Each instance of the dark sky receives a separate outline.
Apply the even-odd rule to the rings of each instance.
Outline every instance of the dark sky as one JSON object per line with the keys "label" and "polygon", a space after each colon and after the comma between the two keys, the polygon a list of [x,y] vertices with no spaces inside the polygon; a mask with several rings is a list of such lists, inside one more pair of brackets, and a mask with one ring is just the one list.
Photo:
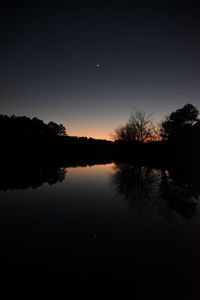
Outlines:
{"label": "dark sky", "polygon": [[8,1],[1,1],[0,20],[0,113],[9,115],[14,114],[18,115],[35,116],[46,121],[52,120],[65,125],[70,135],[89,136],[100,138],[109,138],[114,128],[126,122],[133,108],[143,109],[148,113],[154,112],[155,121],[159,120],[174,110],[189,102],[200,108],[200,27],[199,8],[190,1],[186,3],[173,1],[132,1],[132,5],[125,1],[93,1],[93,3],[73,1],[73,5],[59,1]]}

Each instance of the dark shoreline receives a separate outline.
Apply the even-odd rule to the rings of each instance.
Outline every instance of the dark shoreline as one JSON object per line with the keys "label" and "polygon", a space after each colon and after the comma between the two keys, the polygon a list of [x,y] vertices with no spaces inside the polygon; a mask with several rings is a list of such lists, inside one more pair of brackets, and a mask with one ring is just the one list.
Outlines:
{"label": "dark shoreline", "polygon": [[88,139],[82,140],[77,138],[77,141],[71,141],[65,137],[63,138],[58,137],[57,139],[46,141],[38,141],[37,143],[19,144],[1,144],[0,153],[0,164],[17,165],[19,164],[42,165],[50,164],[62,167],[79,166],[85,166],[89,165],[113,162],[120,162],[162,168],[167,168],[171,166],[175,166],[180,167],[181,165],[190,166],[200,166],[200,145],[196,144],[195,145],[181,144],[176,145],[168,143],[164,141],[145,143],[136,143],[138,142],[128,143],[93,140]]}
{"label": "dark shoreline", "polygon": [[3,154],[1,152],[0,169],[0,190],[17,189],[36,188],[40,186],[45,182],[49,183],[50,185],[63,180],[67,172],[67,168],[74,167],[83,167],[113,163],[116,165],[128,165],[139,168],[144,167],[150,170],[157,169],[165,171],[169,171],[170,175],[182,184],[191,184],[197,186],[200,184],[199,179],[200,160],[186,148],[180,153],[176,147],[176,153],[172,146],[168,145],[164,142],[153,142],[155,143],[133,145],[125,144],[108,143],[103,148],[85,147],[70,145],[63,147],[54,146],[51,150],[47,151],[47,148],[40,148],[40,151],[25,151],[25,148],[11,149]]}

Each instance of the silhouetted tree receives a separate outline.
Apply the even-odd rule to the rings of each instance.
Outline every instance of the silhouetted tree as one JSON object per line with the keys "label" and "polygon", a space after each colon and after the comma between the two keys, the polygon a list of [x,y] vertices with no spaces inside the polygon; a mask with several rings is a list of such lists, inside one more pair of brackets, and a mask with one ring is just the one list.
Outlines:
{"label": "silhouetted tree", "polygon": [[115,140],[128,142],[131,141],[135,141],[136,139],[135,131],[133,129],[130,125],[130,124],[127,123],[127,124],[123,126],[118,126],[120,127],[116,128],[114,134],[112,136],[114,139]]}
{"label": "silhouetted tree", "polygon": [[48,126],[52,131],[53,132],[57,135],[64,136],[66,136],[67,135],[66,130],[66,129],[63,124],[58,124],[52,121],[51,120],[48,124]]}
{"label": "silhouetted tree", "polygon": [[157,139],[158,133],[157,135],[156,129],[152,122],[150,118],[151,114],[150,115],[146,115],[145,111],[141,111],[135,110],[131,115],[128,122],[127,122],[125,126],[121,126],[115,129],[115,131],[113,135],[114,140],[127,141],[131,141],[146,142],[152,140]]}
{"label": "silhouetted tree", "polygon": [[199,112],[197,108],[191,104],[186,104],[186,105],[172,113],[161,123],[161,134],[162,138],[173,141],[187,140],[191,133],[192,128],[198,120],[198,118]]}

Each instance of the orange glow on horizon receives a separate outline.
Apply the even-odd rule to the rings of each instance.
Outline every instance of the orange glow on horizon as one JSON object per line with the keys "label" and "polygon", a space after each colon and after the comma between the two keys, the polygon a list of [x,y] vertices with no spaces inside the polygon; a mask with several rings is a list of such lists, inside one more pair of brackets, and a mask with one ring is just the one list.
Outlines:
{"label": "orange glow on horizon", "polygon": [[101,130],[94,128],[89,129],[87,128],[81,128],[83,129],[71,130],[67,131],[68,135],[71,136],[84,137],[98,139],[108,140],[112,140],[112,134],[114,130],[115,129],[111,130],[108,129],[104,131],[100,129]]}
{"label": "orange glow on horizon", "polygon": [[90,135],[84,134],[68,134],[71,136],[84,137],[98,139],[103,140],[107,140],[111,141],[113,140],[110,135],[106,135],[104,134],[100,135],[96,134],[91,135],[90,133]]}

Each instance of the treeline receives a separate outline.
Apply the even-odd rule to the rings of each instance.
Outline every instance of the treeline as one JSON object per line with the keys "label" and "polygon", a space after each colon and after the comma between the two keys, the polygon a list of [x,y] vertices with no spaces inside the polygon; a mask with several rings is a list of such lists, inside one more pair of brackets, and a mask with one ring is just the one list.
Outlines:
{"label": "treeline", "polygon": [[172,143],[177,144],[188,143],[192,144],[199,140],[200,130],[200,125],[199,112],[197,108],[191,104],[187,104],[173,112],[162,121],[156,126],[151,120],[151,115],[146,115],[145,111],[136,111],[132,112],[130,118],[126,124],[115,129],[113,136],[115,141],[130,142],[135,141],[143,143],[161,140],[166,140]]}
{"label": "treeline", "polygon": [[54,163],[59,163],[69,160],[76,161],[77,159],[81,163],[88,159],[92,161],[100,159],[107,161],[107,157],[110,159],[111,150],[108,148],[113,144],[111,141],[92,139],[94,138],[68,136],[66,129],[62,124],[58,124],[52,121],[47,124],[38,118],[30,118],[23,116],[14,116],[0,115],[0,161],[7,161],[15,163],[19,160],[20,161],[42,162],[42,161],[46,162],[50,161]]}
{"label": "treeline", "polygon": [[10,137],[14,140],[18,138],[21,140],[24,139],[26,140],[45,136],[52,137],[58,135],[62,136],[66,136],[67,135],[65,127],[61,124],[58,124],[52,121],[47,124],[46,124],[41,120],[35,117],[31,119],[25,116],[16,116],[14,115],[10,116],[4,115],[0,115],[0,137],[3,138]]}
{"label": "treeline", "polygon": [[172,164],[178,160],[182,162],[200,161],[199,155],[200,151],[200,119],[198,118],[199,112],[196,107],[191,104],[188,104],[173,112],[162,121],[159,126],[155,126],[151,121],[149,116],[142,112],[135,111],[125,125],[117,128],[114,133],[113,137],[114,141],[110,141],[83,137],[77,137],[69,136],[63,124],[58,124],[52,121],[47,124],[38,118],[19,117],[15,116],[0,115],[0,160],[16,163],[17,161],[40,162],[38,163],[51,161],[60,165],[69,161],[73,164],[79,163],[99,161],[106,162],[112,161],[138,163],[161,166],[163,164]]}
{"label": "treeline", "polygon": [[173,164],[178,162],[186,164],[195,163],[200,163],[200,125],[199,112],[197,108],[191,104],[187,104],[173,112],[156,126],[151,120],[151,115],[147,115],[143,112],[134,111],[126,124],[115,129],[114,135],[113,135],[115,142],[119,144],[121,148],[120,153],[120,160],[139,161],[143,162],[146,164],[153,162],[161,164]]}

